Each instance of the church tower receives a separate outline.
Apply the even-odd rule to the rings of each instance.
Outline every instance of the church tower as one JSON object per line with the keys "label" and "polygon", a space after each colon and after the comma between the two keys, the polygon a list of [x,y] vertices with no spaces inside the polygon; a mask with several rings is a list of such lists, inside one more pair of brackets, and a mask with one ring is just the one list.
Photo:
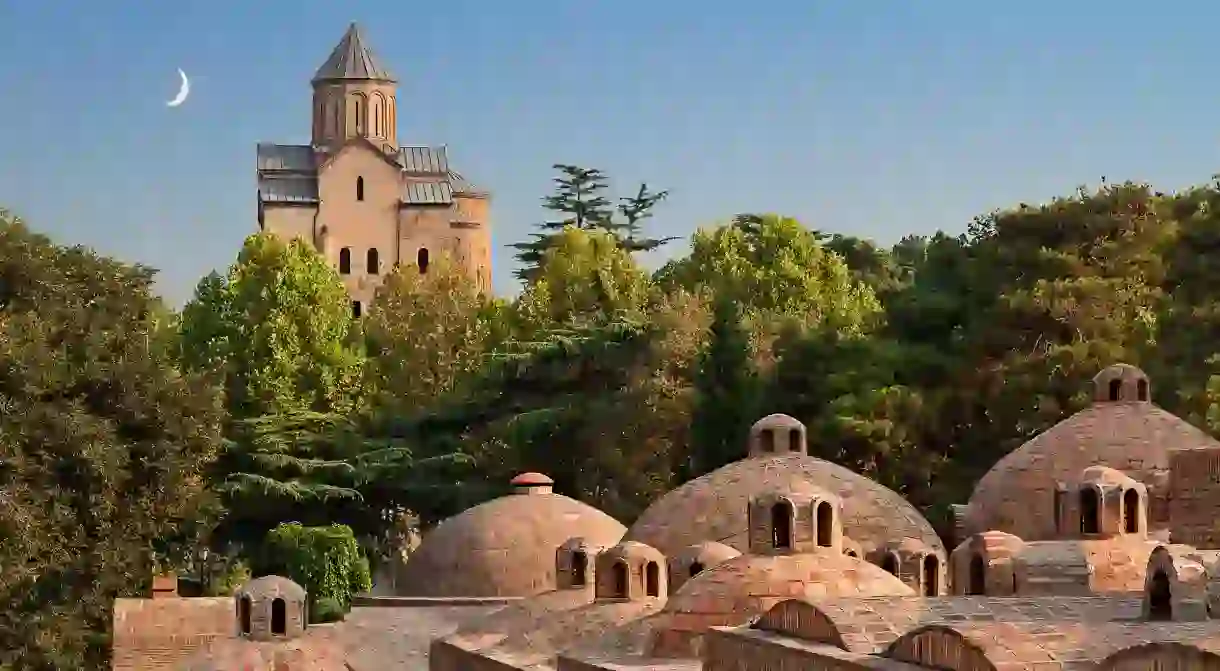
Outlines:
{"label": "church tower", "polygon": [[398,154],[396,111],[396,79],[380,63],[366,43],[358,26],[352,23],[334,50],[313,77],[313,120],[312,143],[316,149],[326,152],[335,150],[348,140],[357,137],[364,138],[388,154]]}

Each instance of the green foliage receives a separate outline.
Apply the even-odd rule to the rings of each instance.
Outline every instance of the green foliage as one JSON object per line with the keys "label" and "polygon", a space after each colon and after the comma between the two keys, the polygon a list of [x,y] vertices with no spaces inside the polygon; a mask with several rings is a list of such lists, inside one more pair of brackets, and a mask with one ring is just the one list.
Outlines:
{"label": "green foliage", "polygon": [[328,597],[316,600],[311,606],[310,615],[310,621],[313,623],[326,623],[335,622],[343,620],[347,612],[344,608],[336,599]]}
{"label": "green foliage", "polygon": [[760,417],[758,375],[750,343],[750,335],[738,305],[732,300],[720,299],[715,302],[715,309],[708,342],[700,356],[694,386],[695,404],[691,417],[691,454],[682,479],[697,477],[745,456],[750,426]]}
{"label": "green foliage", "polygon": [[107,669],[112,606],[115,596],[134,596],[151,575],[156,563],[180,564],[210,519],[208,494],[202,472],[219,449],[221,408],[215,392],[198,378],[177,371],[159,322],[168,312],[151,293],[154,271],[105,258],[85,249],[61,247],[32,232],[10,215],[0,210],[0,465],[0,601],[0,668],[45,669]]}
{"label": "green foliage", "polygon": [[279,575],[292,579],[306,589],[309,595],[311,618],[315,614],[326,615],[330,605],[319,607],[321,600],[333,601],[343,614],[350,609],[352,596],[371,590],[371,578],[367,559],[363,554],[351,529],[344,525],[335,524],[324,527],[307,527],[297,523],[286,523],[278,526],[269,533],[266,539],[257,573],[261,575]]}

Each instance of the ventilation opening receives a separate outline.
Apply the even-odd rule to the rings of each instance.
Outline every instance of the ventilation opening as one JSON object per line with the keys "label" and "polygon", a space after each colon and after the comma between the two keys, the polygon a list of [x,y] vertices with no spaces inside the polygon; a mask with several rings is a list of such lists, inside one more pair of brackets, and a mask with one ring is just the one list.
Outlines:
{"label": "ventilation opening", "polygon": [[1150,582],[1148,598],[1149,602],[1149,620],[1172,620],[1172,592],[1169,578],[1165,571],[1159,569],[1154,572]]}
{"label": "ventilation opening", "polygon": [[1094,489],[1090,487],[1079,490],[1080,506],[1080,534],[1100,534],[1100,494]]}
{"label": "ventilation opening", "polygon": [[803,452],[802,445],[801,433],[799,429],[792,429],[788,431],[789,452]]}
{"label": "ventilation opening", "polygon": [[772,544],[775,549],[787,549],[792,547],[792,507],[784,502],[773,504],[771,511],[772,533]]}
{"label": "ventilation opening", "polygon": [[1124,531],[1129,534],[1136,534],[1139,530],[1140,502],[1139,492],[1134,489],[1129,489],[1124,492],[1123,499],[1123,509]]}
{"label": "ventilation opening", "polygon": [[759,447],[762,452],[774,452],[774,431],[771,429],[764,429],[760,431],[759,438],[760,443]]}
{"label": "ventilation opening", "polygon": [[577,552],[573,553],[571,563],[571,584],[576,587],[581,587],[586,585],[586,578],[588,563],[587,555],[583,552]]}
{"label": "ventilation opening", "polygon": [[359,176],[356,181],[356,201],[364,201],[364,180],[362,176]]}
{"label": "ventilation opening", "polygon": [[368,274],[375,275],[379,274],[379,254],[378,250],[374,248],[370,248],[367,252],[366,257],[366,269]]}
{"label": "ventilation opening", "polygon": [[692,562],[689,568],[689,576],[694,577],[703,571],[705,567],[702,563],[696,561]]}
{"label": "ventilation opening", "polygon": [[899,564],[897,557],[891,553],[887,553],[882,559],[880,566],[882,569],[891,574],[896,576],[898,574]]}
{"label": "ventilation opening", "polygon": [[351,304],[352,315],[354,318],[358,318],[362,316],[362,305],[360,301],[352,301]]}
{"label": "ventilation opening", "polygon": [[660,590],[660,572],[659,565],[655,562],[647,562],[645,570],[646,595],[649,597],[658,597]]}
{"label": "ventilation opening", "polygon": [[986,585],[985,564],[983,559],[980,555],[976,554],[972,557],[969,569],[969,577],[966,595],[986,595]]}
{"label": "ventilation opening", "polygon": [[845,551],[845,555],[850,556],[848,557],[858,558],[858,555],[856,551],[852,549],[848,549]]}
{"label": "ventilation opening", "polygon": [[834,518],[833,507],[827,502],[824,501],[817,504],[816,520],[817,536],[816,540],[819,547],[832,547],[832,542]]}
{"label": "ventilation opening", "polygon": [[933,555],[927,555],[924,559],[922,569],[922,580],[923,592],[925,596],[939,596],[939,560],[937,556]]}
{"label": "ventilation opening", "polygon": [[247,635],[251,633],[251,599],[247,596],[242,596],[238,602],[238,611],[240,627],[242,633]]}
{"label": "ventilation opening", "polygon": [[1147,380],[1141,379],[1137,383],[1137,397],[1139,401],[1144,402],[1149,401],[1149,385]]}
{"label": "ventilation opening", "polygon": [[421,275],[427,273],[430,263],[430,256],[428,248],[420,248],[417,253],[417,266]]}
{"label": "ventilation opening", "polygon": [[272,603],[271,631],[273,635],[282,635],[286,634],[286,604],[283,598],[275,598]]}
{"label": "ventilation opening", "polygon": [[339,273],[343,275],[351,274],[351,252],[350,248],[345,247],[340,249],[339,254]]}
{"label": "ventilation opening", "polygon": [[627,565],[623,562],[617,562],[613,565],[612,572],[612,594],[614,598],[627,598],[629,571]]}
{"label": "ventilation opening", "polygon": [[1057,485],[1054,494],[1054,526],[1057,534],[1062,533],[1063,527],[1063,521],[1065,514],[1065,501],[1066,489],[1060,485]]}
{"label": "ventilation opening", "polygon": [[1121,380],[1115,379],[1109,382],[1108,392],[1109,400],[1112,401],[1116,401],[1120,400],[1121,392]]}

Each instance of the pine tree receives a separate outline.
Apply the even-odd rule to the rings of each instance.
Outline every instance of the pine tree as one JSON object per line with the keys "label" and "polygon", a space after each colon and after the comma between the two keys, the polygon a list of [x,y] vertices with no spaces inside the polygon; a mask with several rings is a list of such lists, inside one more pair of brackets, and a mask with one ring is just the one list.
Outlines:
{"label": "pine tree", "polygon": [[695,383],[696,400],[691,419],[691,452],[684,475],[687,479],[700,476],[743,457],[745,453],[750,424],[756,419],[758,400],[758,376],[751,352],[748,332],[744,324],[741,311],[735,302],[727,298],[718,298],[715,303],[709,341],[700,356]]}

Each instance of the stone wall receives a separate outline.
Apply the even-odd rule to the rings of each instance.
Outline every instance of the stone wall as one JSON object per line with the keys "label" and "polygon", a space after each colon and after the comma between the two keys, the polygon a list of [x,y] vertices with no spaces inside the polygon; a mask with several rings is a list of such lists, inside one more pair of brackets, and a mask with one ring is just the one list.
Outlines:
{"label": "stone wall", "polygon": [[722,631],[713,628],[704,635],[703,671],[903,671],[915,671],[918,667],[875,656],[849,652],[830,646],[805,643],[762,633]]}
{"label": "stone wall", "polygon": [[117,599],[114,608],[114,628],[111,670],[116,671],[158,671],[175,669],[211,641],[220,638],[230,638],[236,635],[235,605],[232,597],[212,598]]}
{"label": "stone wall", "polygon": [[432,642],[429,653],[428,666],[429,671],[521,671],[518,667],[492,659],[488,657],[470,652],[443,640],[437,639]]}
{"label": "stone wall", "polygon": [[1170,453],[1170,468],[1168,502],[1171,542],[1178,544],[1186,544],[1201,548],[1220,548],[1220,518],[1214,512],[1220,508],[1220,450],[1206,449],[1175,450]]}

